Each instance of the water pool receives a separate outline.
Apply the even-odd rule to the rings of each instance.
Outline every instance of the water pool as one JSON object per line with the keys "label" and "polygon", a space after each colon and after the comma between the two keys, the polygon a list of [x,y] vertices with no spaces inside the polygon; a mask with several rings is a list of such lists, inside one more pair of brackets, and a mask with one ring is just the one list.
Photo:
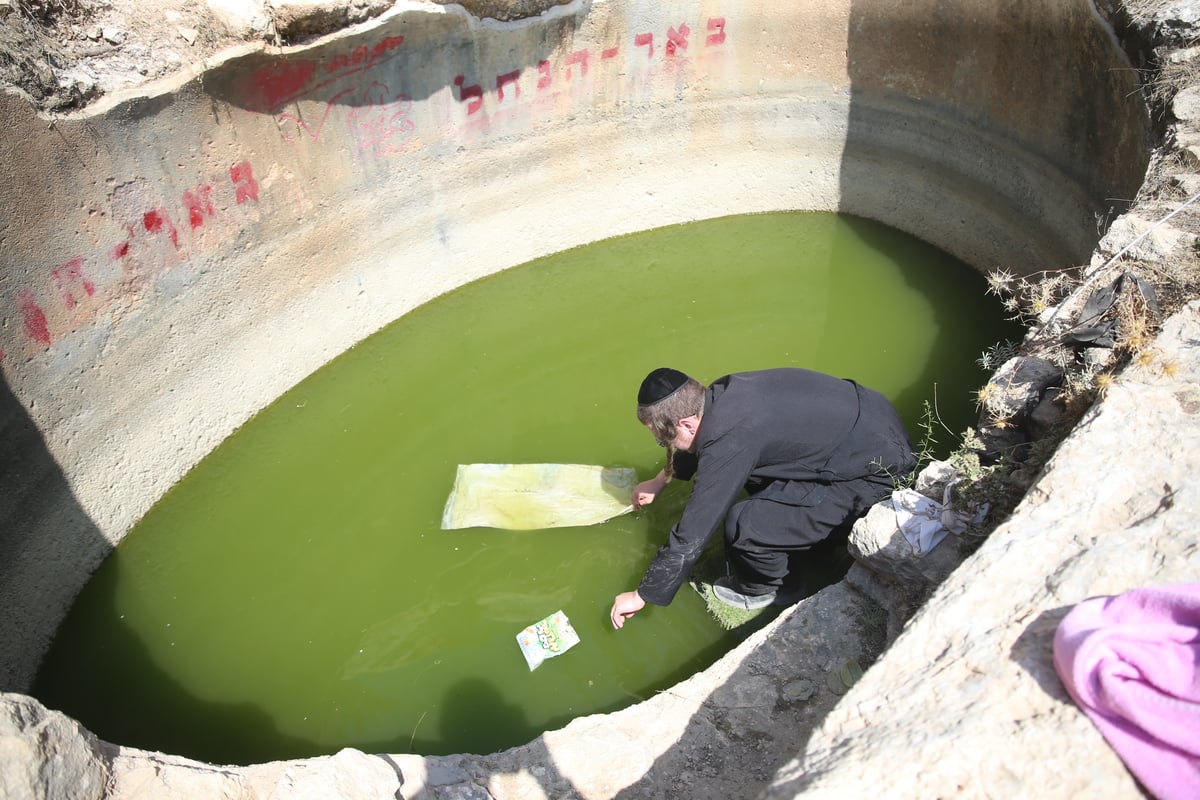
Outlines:
{"label": "water pool", "polygon": [[[684,589],[669,608],[648,608],[615,633],[606,618],[614,594],[633,588],[686,499],[689,484],[677,483],[649,509],[593,527],[542,531],[439,530],[441,511],[459,462],[544,462],[633,466],[644,479],[657,471],[662,452],[633,416],[636,387],[650,368],[670,364],[706,381],[731,371],[798,365],[857,379],[894,399],[916,439],[924,403],[937,396],[939,416],[954,431],[973,423],[972,391],[984,377],[974,360],[993,342],[1017,335],[971,269],[916,239],[872,222],[830,214],[780,213],[725,218],[659,229],[567,251],[472,283],[417,309],[338,358],[278,399],[219,447],[158,503],[98,570],[63,624],[38,676],[34,693],[108,741],[223,763],[248,763],[328,753],[348,745],[370,752],[489,752],[520,744],[579,715],[615,710],[659,691],[710,664],[738,640],[711,621],[698,597]],[[521,628],[561,608],[583,638],[576,648],[529,673],[514,638]]]}

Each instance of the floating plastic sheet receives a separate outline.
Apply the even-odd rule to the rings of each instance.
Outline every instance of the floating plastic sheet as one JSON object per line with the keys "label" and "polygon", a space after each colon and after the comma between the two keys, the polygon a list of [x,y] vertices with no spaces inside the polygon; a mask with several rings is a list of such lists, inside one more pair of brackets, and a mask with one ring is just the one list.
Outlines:
{"label": "floating plastic sheet", "polygon": [[630,499],[637,482],[635,469],[568,464],[468,464],[458,466],[455,482],[443,511],[442,528],[490,527],[511,530],[530,530],[596,524],[633,510]]}
{"label": "floating plastic sheet", "polygon": [[531,671],[535,670],[545,659],[560,655],[580,642],[580,638],[563,611],[559,610],[546,618],[525,628],[515,637]]}

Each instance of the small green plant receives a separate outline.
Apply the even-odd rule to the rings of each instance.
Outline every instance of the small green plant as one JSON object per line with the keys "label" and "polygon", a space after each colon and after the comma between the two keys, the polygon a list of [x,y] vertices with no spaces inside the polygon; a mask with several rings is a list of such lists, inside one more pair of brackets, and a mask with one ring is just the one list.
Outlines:
{"label": "small green plant", "polygon": [[982,369],[988,372],[993,372],[1017,354],[1018,344],[1010,340],[1006,340],[992,345],[980,355],[976,362]]}
{"label": "small green plant", "polygon": [[878,471],[888,475],[897,489],[911,488],[915,483],[917,476],[923,467],[935,459],[938,441],[935,434],[935,423],[949,432],[948,427],[942,422],[936,408],[937,388],[935,383],[933,403],[927,400],[923,402],[923,413],[919,426],[921,434],[918,438],[916,450],[912,453],[916,460],[916,466],[908,475],[895,475],[879,458],[870,462]]}

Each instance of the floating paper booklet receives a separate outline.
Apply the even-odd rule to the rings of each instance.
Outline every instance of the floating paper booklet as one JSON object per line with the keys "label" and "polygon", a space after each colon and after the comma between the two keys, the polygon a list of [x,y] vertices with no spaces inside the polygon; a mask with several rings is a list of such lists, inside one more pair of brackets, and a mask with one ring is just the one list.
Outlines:
{"label": "floating paper booklet", "polygon": [[525,628],[516,638],[531,672],[537,668],[545,659],[559,655],[579,643],[580,639],[564,612],[560,610],[538,622]]}
{"label": "floating paper booklet", "polygon": [[637,482],[635,469],[567,464],[469,464],[458,466],[455,482],[444,509],[441,528],[489,527],[512,530],[531,530],[570,526],[584,526],[598,523],[632,510],[630,499]]}

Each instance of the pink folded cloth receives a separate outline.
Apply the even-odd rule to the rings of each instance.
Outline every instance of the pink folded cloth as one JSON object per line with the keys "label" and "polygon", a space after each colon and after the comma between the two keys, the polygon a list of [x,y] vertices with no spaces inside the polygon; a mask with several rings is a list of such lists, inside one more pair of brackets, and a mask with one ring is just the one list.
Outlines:
{"label": "pink folded cloth", "polygon": [[1054,639],[1054,663],[1068,691],[1146,790],[1160,800],[1195,800],[1200,797],[1200,584],[1180,584],[1135,589],[1117,596],[1092,598],[1077,604],[1060,623]]}

